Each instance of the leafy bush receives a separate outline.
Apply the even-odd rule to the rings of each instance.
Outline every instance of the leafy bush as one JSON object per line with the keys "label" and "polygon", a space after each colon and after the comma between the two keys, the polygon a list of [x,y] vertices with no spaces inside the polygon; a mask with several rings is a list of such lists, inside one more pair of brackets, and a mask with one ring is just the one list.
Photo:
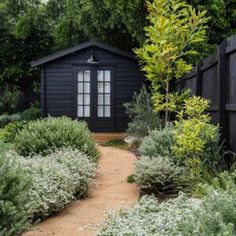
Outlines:
{"label": "leafy bush", "polygon": [[210,236],[219,235],[235,235],[236,225],[236,193],[223,192],[213,191],[202,202],[194,200],[188,200],[185,196],[181,195],[177,198],[160,204],[152,197],[143,197],[137,205],[132,210],[123,209],[117,214],[111,215],[108,219],[102,226],[101,230],[97,234],[98,236],[127,235],[133,236],[138,235],[158,235],[173,236],[178,235],[185,236],[194,235],[192,236],[205,235],[203,236],[212,235]]}
{"label": "leafy bush", "polygon": [[0,95],[1,93],[0,100],[0,113],[6,112],[11,114],[17,112],[18,107],[21,99],[22,99],[22,94],[17,86],[12,86],[6,85],[8,86],[1,87],[0,90]]}
{"label": "leafy bush", "polygon": [[6,115],[0,115],[0,128],[2,128],[6,126],[8,124],[12,122],[15,122],[21,120],[21,116],[18,114],[8,115],[4,114]]}
{"label": "leafy bush", "polygon": [[193,97],[186,100],[183,110],[179,113],[178,117],[179,121],[175,122],[176,128],[174,131],[175,144],[173,148],[176,157],[180,160],[187,160],[190,158],[196,158],[207,164],[209,166],[214,167],[217,163],[219,159],[219,130],[218,126],[210,125],[210,119],[209,115],[203,112],[209,107],[209,101],[203,98],[199,97]]}
{"label": "leafy bush", "polygon": [[27,226],[27,210],[26,206],[28,202],[28,193],[30,185],[30,179],[27,173],[20,168],[17,164],[16,160],[14,158],[8,159],[3,153],[0,149],[0,235],[8,236],[12,235],[16,235],[16,233],[23,229]]}
{"label": "leafy bush", "polygon": [[142,137],[146,136],[150,130],[152,130],[161,126],[161,121],[158,115],[158,114],[153,111],[154,110],[151,97],[146,88],[147,87],[143,87],[140,91],[140,93],[139,94],[135,93],[132,101],[129,103],[124,104],[125,107],[128,114],[132,121],[128,123],[128,128],[127,133],[133,136]]}
{"label": "leafy bush", "polygon": [[38,107],[34,105],[32,106],[28,109],[24,110],[21,114],[21,119],[26,121],[35,120],[36,120],[41,117],[41,109]]}
{"label": "leafy bush", "polygon": [[4,142],[13,143],[15,142],[15,138],[16,136],[22,129],[26,127],[28,123],[25,121],[17,121],[19,122],[8,123],[10,124],[6,125],[3,131],[3,133],[0,138],[0,140],[1,138]]}
{"label": "leafy bush", "polygon": [[187,174],[185,168],[179,166],[175,164],[169,159],[165,157],[157,156],[159,157],[145,157],[143,156],[136,162],[134,174],[134,178],[135,182],[139,184],[142,190],[158,194],[175,194],[182,190],[182,191],[186,189],[190,184],[188,181]]}
{"label": "leafy bush", "polygon": [[173,128],[171,126],[167,126],[161,130],[154,130],[150,132],[148,136],[144,139],[139,149],[139,151],[142,155],[151,157],[154,156],[161,156],[171,158],[173,155],[172,149],[174,144],[173,132]]}
{"label": "leafy bush", "polygon": [[[28,191],[27,196],[27,200],[30,204],[28,210],[28,218],[34,219],[43,218],[51,214],[51,213],[59,211],[65,207],[65,205],[69,203],[77,197],[85,197],[88,193],[92,184],[92,181],[95,175],[96,164],[90,161],[89,157],[77,150],[67,149],[62,149],[43,157],[40,155],[28,157],[17,156],[18,164],[29,175],[32,180],[32,185]],[[6,157],[11,161],[12,156],[16,156],[16,153],[9,152]]]}
{"label": "leafy bush", "polygon": [[93,140],[89,131],[86,125],[86,123],[82,122],[74,121],[69,118],[65,117],[55,118],[50,117],[42,120],[33,121],[29,122],[27,126],[22,129],[15,137],[16,149],[18,153],[25,156],[29,155],[33,153],[41,153],[46,154],[53,150],[57,148],[70,147],[78,149],[88,155],[92,158],[96,159],[98,153],[97,152],[94,140]]}

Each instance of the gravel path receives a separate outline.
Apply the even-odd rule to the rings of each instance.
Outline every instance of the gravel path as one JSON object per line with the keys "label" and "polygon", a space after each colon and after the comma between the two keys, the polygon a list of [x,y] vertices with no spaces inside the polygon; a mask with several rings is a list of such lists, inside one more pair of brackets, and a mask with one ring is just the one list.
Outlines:
{"label": "gravel path", "polygon": [[125,205],[131,207],[137,202],[139,196],[139,192],[136,185],[127,183],[127,177],[132,174],[135,157],[131,152],[111,147],[104,147],[98,146],[101,153],[101,157],[99,160],[99,166],[94,188],[89,197],[83,200],[74,202],[63,211],[57,215],[49,218],[41,223],[35,226],[33,230],[24,234],[24,236],[48,236],[52,235],[61,236],[96,236],[96,231],[95,226],[103,221],[108,210],[116,210]]}

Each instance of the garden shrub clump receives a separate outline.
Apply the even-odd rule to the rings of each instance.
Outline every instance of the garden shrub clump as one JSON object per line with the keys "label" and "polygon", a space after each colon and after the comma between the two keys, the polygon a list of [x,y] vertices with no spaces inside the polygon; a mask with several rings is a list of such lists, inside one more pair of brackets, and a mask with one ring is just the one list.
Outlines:
{"label": "garden shrub clump", "polygon": [[21,118],[20,114],[16,114],[10,115],[4,114],[6,115],[0,115],[0,128],[2,128],[6,126],[8,124],[12,122],[15,122],[21,120]]}
{"label": "garden shrub clump", "polygon": [[43,218],[51,214],[51,213],[59,211],[65,207],[65,205],[69,203],[76,198],[81,197],[85,197],[88,193],[92,184],[95,175],[96,163],[92,162],[90,158],[86,155],[81,153],[79,150],[65,149],[60,149],[46,156],[37,155],[29,157],[18,156],[15,152],[8,152],[6,155],[6,159],[12,161],[14,158],[17,162],[17,166],[23,171],[28,174],[28,178],[33,182],[27,192],[27,200],[28,204],[27,211],[27,215],[28,219],[34,220],[39,218]]}
{"label": "garden shrub clump", "polygon": [[69,118],[65,117],[55,118],[50,117],[45,119],[34,121],[29,122],[27,126],[20,131],[15,138],[16,150],[20,155],[27,156],[33,153],[38,153],[47,154],[53,150],[60,148],[67,147],[75,148],[86,154],[92,158],[96,159],[97,155],[98,155],[94,140],[93,140],[89,131],[87,127],[86,123],[82,122],[74,121]]}
{"label": "garden shrub clump", "polygon": [[177,198],[161,203],[157,202],[157,200],[152,197],[143,197],[137,205],[133,209],[129,210],[125,209],[120,211],[119,214],[112,215],[102,226],[97,235],[99,236],[126,235],[136,236],[134,235],[156,235],[164,236],[179,235],[183,236],[194,235],[196,236],[201,235],[205,236],[212,235],[210,236],[219,235],[234,235],[236,228],[236,193],[214,191],[208,194],[202,201],[203,202],[189,199],[185,196],[181,195]]}
{"label": "garden shrub clump", "polygon": [[149,131],[155,129],[160,128],[161,124],[161,120],[159,117],[158,113],[155,113],[150,93],[147,91],[146,87],[143,87],[140,91],[140,93],[135,93],[132,101],[129,103],[124,104],[126,111],[129,116],[131,120],[132,121],[128,123],[128,127],[127,132],[129,135],[141,138],[147,136]]}
{"label": "garden shrub clump", "polygon": [[20,231],[25,228],[28,224],[27,222],[28,214],[26,205],[28,204],[28,195],[31,184],[31,179],[28,173],[21,168],[18,164],[18,160],[14,158],[9,159],[5,157],[5,152],[2,151],[2,145],[0,145],[0,207],[0,235],[5,236],[16,235]]}
{"label": "garden shrub clump", "polygon": [[142,156],[137,162],[135,166],[134,177],[134,181],[139,184],[142,190],[150,193],[151,192],[160,195],[167,194],[169,195],[178,194],[179,191],[183,191],[191,185],[188,180],[187,173],[186,169],[182,166],[177,165],[171,160],[166,157],[160,157],[162,156],[154,157],[148,157]]}
{"label": "garden shrub clump", "polygon": [[172,150],[174,143],[173,127],[169,125],[161,130],[155,130],[151,131],[147,137],[145,137],[139,149],[140,154],[146,156],[151,156],[149,157],[158,156],[173,157],[173,152]]}

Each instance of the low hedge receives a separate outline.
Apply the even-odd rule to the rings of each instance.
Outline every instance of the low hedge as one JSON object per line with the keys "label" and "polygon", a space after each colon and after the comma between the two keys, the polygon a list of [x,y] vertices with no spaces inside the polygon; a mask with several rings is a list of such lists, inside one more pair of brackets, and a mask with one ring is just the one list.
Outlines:
{"label": "low hedge", "polygon": [[98,154],[95,143],[87,126],[85,122],[79,122],[71,119],[67,117],[63,117],[55,118],[50,117],[43,119],[29,122],[27,126],[22,129],[15,137],[16,151],[21,155],[26,156],[30,155],[34,153],[40,153],[44,155],[49,153],[54,150],[60,148],[69,147],[77,149],[91,157],[93,159],[97,158]]}

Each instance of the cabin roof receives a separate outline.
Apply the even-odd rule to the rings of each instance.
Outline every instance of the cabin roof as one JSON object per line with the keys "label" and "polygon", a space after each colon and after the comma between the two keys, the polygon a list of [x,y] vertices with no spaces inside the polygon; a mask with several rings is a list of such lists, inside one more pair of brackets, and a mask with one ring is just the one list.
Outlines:
{"label": "cabin roof", "polygon": [[89,47],[97,47],[111,52],[112,53],[120,55],[131,59],[136,60],[136,59],[133,53],[130,53],[123,50],[117,49],[119,48],[109,46],[103,43],[93,40],[91,41],[85,42],[58,52],[54,53],[42,58],[36,60],[31,62],[31,66],[34,67],[44,64],[57,59],[76,52]]}

